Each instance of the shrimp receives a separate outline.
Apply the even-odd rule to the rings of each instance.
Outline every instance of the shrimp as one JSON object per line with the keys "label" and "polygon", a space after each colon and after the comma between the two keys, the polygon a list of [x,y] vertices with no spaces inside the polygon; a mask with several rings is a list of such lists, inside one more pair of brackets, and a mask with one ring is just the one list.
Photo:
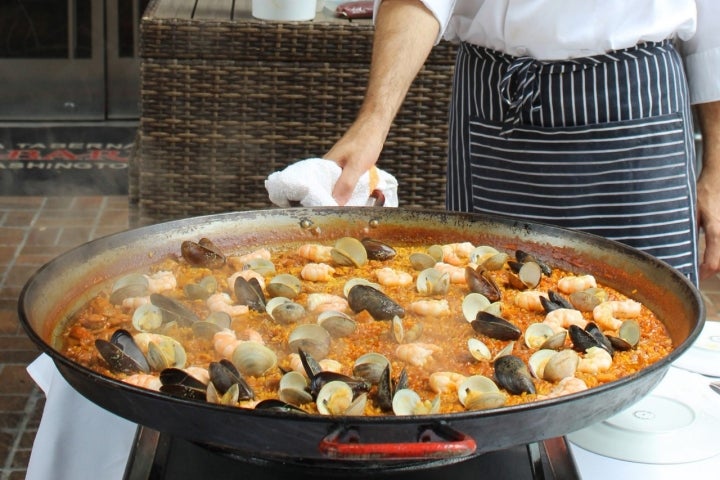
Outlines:
{"label": "shrimp", "polygon": [[265,289],[265,280],[261,273],[253,270],[248,269],[244,270],[241,270],[231,275],[227,280],[227,286],[233,291],[235,282],[238,277],[241,277],[248,281],[254,278],[257,280],[259,285],[261,289]]}
{"label": "shrimp", "polygon": [[176,288],[177,282],[173,273],[169,271],[159,271],[154,274],[149,276],[145,275],[148,281],[148,289],[150,293],[158,293]]}
{"label": "shrimp", "polygon": [[123,379],[122,380],[126,383],[136,386],[156,391],[160,391],[162,384],[160,378],[154,375],[142,373],[138,373],[129,376]]}
{"label": "shrimp", "polygon": [[384,267],[376,271],[375,274],[378,281],[381,285],[390,287],[397,286],[403,286],[410,285],[413,281],[412,275],[408,273],[388,267]]}
{"label": "shrimp", "polygon": [[190,366],[183,369],[183,370],[194,378],[206,385],[210,382],[209,373],[207,369],[202,367],[194,366]]}
{"label": "shrimp", "polygon": [[581,358],[577,368],[578,371],[593,374],[608,370],[612,364],[612,358],[611,354],[601,347],[590,347],[585,353],[585,355]]}
{"label": "shrimp", "polygon": [[433,391],[440,394],[445,393],[452,393],[457,391],[458,387],[467,377],[459,373],[447,371],[441,371],[439,372],[435,372],[429,376],[429,385]]}
{"label": "shrimp", "polygon": [[543,305],[540,299],[540,297],[548,298],[548,293],[536,290],[526,290],[518,293],[514,298],[514,304],[519,307],[529,311],[543,311],[544,309]]}
{"label": "shrimp", "polygon": [[227,258],[227,262],[237,270],[242,270],[245,265],[251,260],[258,259],[271,260],[271,255],[270,251],[265,248],[262,248],[243,255],[235,256],[231,256]]}
{"label": "shrimp", "polygon": [[621,318],[633,318],[638,316],[641,312],[642,303],[630,299],[622,301],[607,301],[599,304],[593,310],[593,317],[600,327],[609,330],[617,330],[622,323]]}
{"label": "shrimp", "polygon": [[122,300],[122,308],[125,310],[134,310],[138,308],[143,305],[151,303],[149,296],[143,296],[139,297],[128,297]]}
{"label": "shrimp", "polygon": [[301,269],[300,276],[305,280],[316,282],[327,282],[332,280],[335,269],[330,265],[323,263],[308,263]]}
{"label": "shrimp", "polygon": [[457,243],[442,245],[443,257],[443,262],[458,266],[466,264],[469,260],[470,254],[475,248],[473,244],[469,242],[465,242],[461,243]]}
{"label": "shrimp", "polygon": [[451,283],[455,284],[459,284],[463,285],[466,284],[465,267],[453,265],[448,263],[440,262],[433,267],[437,270],[443,273],[448,273]]}
{"label": "shrimp", "polygon": [[300,257],[313,262],[324,263],[328,263],[332,261],[332,257],[331,252],[333,247],[316,244],[306,244],[298,247],[297,253]]}
{"label": "shrimp", "polygon": [[569,328],[570,325],[576,325],[584,329],[587,324],[587,322],[580,311],[572,309],[563,308],[559,308],[548,313],[542,323],[548,324],[556,333]]}
{"label": "shrimp", "polygon": [[307,377],[307,373],[305,369],[299,354],[297,353],[292,353],[288,355],[288,362],[291,370],[301,373]]}
{"label": "shrimp", "polygon": [[442,351],[441,347],[433,344],[416,342],[417,343],[412,343],[402,344],[397,347],[395,354],[401,360],[415,366],[422,367],[426,365],[430,361],[431,357],[434,353]]}
{"label": "shrimp", "polygon": [[445,315],[450,313],[449,305],[447,300],[443,299],[441,300],[419,300],[410,304],[409,309],[414,313],[421,316],[438,316]]}
{"label": "shrimp", "polygon": [[213,347],[216,353],[227,359],[231,359],[235,348],[241,343],[248,341],[258,343],[264,346],[264,341],[260,333],[252,329],[246,329],[243,333],[247,340],[239,339],[233,330],[226,328],[215,333],[213,337]]}
{"label": "shrimp", "polygon": [[208,297],[206,301],[206,304],[210,310],[214,312],[218,311],[227,313],[231,316],[237,316],[247,314],[249,311],[249,307],[245,305],[234,305],[229,294],[223,292],[221,293],[216,293]]}
{"label": "shrimp", "polygon": [[593,288],[597,286],[594,276],[590,275],[584,275],[580,276],[569,276],[558,279],[558,288],[562,293],[569,294],[579,291],[585,290],[589,288]]}
{"label": "shrimp", "polygon": [[555,398],[561,396],[586,390],[588,386],[583,380],[576,377],[565,377],[559,381],[557,385],[546,395],[538,395],[537,399],[544,399]]}
{"label": "shrimp", "polygon": [[346,299],[337,295],[322,293],[310,293],[307,298],[307,307],[310,312],[319,312],[327,310],[345,311],[348,307],[348,303]]}

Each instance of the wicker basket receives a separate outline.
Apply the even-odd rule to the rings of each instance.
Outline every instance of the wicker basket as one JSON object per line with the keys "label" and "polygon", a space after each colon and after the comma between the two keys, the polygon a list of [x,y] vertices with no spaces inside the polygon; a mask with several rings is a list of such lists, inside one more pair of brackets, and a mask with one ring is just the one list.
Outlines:
{"label": "wicker basket", "polygon": [[[319,15],[313,22],[265,22],[251,18],[248,12],[238,8],[229,19],[168,18],[156,14],[166,0],[152,0],[141,22],[141,114],[140,133],[130,180],[131,202],[137,206],[139,224],[205,214],[271,207],[263,181],[270,174],[297,160],[324,155],[354,119],[364,94],[370,58],[373,29],[370,21],[350,21]],[[447,137],[447,114],[455,52],[455,46],[443,43],[436,48],[414,84],[386,142],[379,166],[398,177],[400,205],[409,208],[444,208]]]}

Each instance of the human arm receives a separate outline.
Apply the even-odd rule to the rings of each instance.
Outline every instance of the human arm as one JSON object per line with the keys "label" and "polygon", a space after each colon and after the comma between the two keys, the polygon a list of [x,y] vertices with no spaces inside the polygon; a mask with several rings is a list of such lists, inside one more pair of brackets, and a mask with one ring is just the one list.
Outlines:
{"label": "human arm", "polygon": [[697,205],[699,226],[703,229],[705,238],[705,250],[700,266],[700,278],[705,279],[720,272],[720,101],[697,104],[696,109],[703,141],[702,156],[702,169],[697,184],[698,194]]}
{"label": "human arm", "polygon": [[380,6],[376,15],[372,57],[367,90],[357,118],[341,138],[324,157],[339,164],[343,170],[333,190],[333,196],[339,205],[344,205],[350,197],[360,176],[373,166],[377,161],[393,121],[415,77],[423,65],[435,42],[440,28],[435,16],[418,0],[384,0]]}

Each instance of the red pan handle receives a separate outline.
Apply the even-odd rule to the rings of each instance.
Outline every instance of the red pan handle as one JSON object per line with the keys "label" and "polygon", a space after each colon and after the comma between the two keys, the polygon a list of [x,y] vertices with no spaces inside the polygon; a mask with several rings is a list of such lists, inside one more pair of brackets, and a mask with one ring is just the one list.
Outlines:
{"label": "red pan handle", "polygon": [[416,441],[404,443],[363,443],[360,437],[359,428],[353,427],[339,426],[320,441],[319,448],[326,457],[349,460],[386,459],[430,459],[460,457],[470,455],[476,451],[476,444],[473,438],[455,430],[445,424],[436,424],[420,427]]}

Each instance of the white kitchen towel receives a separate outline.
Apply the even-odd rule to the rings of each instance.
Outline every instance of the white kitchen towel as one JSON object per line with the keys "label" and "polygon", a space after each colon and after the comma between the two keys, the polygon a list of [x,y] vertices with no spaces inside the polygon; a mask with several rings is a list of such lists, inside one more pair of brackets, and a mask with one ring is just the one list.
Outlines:
{"label": "white kitchen towel", "polygon": [[[305,207],[328,206],[338,206],[332,195],[332,190],[341,173],[341,168],[334,161],[318,158],[311,158],[293,163],[281,171],[270,174],[266,180],[265,185],[272,203],[281,207],[290,207],[292,202],[298,202]],[[347,206],[368,206],[373,204],[374,199],[369,196],[375,190],[381,191],[384,196],[384,207],[398,207],[397,189],[398,183],[394,176],[374,166],[370,171],[361,176]]]}

